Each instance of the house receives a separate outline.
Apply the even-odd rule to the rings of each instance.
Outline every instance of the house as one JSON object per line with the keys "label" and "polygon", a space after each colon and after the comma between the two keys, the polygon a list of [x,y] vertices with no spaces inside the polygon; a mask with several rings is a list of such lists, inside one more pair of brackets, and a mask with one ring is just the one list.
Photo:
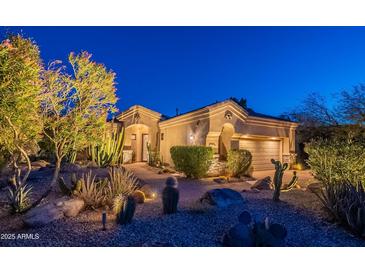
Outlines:
{"label": "house", "polygon": [[233,100],[229,99],[224,101],[215,103],[189,112],[169,118],[157,112],[138,105],[133,106],[116,117],[124,125],[126,136],[125,147],[133,151],[135,162],[147,161],[148,157],[147,145],[159,152],[163,162],[173,165],[170,153],[170,147],[177,145],[202,145],[211,146],[215,153],[215,158],[224,159],[230,149],[247,149],[253,154],[253,170],[264,170],[273,169],[270,159],[278,159],[285,162],[289,162],[291,157],[295,152],[295,132],[298,124],[282,119],[257,113],[249,109],[244,109]]}

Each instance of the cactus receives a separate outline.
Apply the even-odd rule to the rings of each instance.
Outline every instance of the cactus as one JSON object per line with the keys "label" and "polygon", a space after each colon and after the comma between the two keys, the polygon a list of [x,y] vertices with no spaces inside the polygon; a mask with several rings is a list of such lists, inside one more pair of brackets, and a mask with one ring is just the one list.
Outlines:
{"label": "cactus", "polygon": [[280,191],[286,192],[292,189],[297,185],[298,179],[297,172],[295,171],[293,171],[293,176],[289,183],[284,187],[285,188]]}
{"label": "cactus", "polygon": [[70,196],[72,193],[71,189],[67,186],[63,178],[64,177],[59,177],[58,181],[59,189],[61,190],[62,194],[66,196]]}
{"label": "cactus", "polygon": [[138,204],[142,204],[144,203],[146,198],[144,192],[143,192],[140,190],[136,190],[132,195],[135,199]]}
{"label": "cactus", "polygon": [[240,223],[234,226],[224,235],[223,240],[223,246],[255,246],[268,247],[283,246],[287,235],[287,231],[284,226],[275,223],[271,223],[267,217],[263,222],[258,222],[253,218],[252,218],[250,213],[246,211],[243,211],[238,218]]}
{"label": "cactus", "polygon": [[125,197],[121,195],[119,195],[114,201],[114,212],[115,212],[117,216],[116,221],[117,219],[117,223],[122,225],[131,223],[135,212],[136,207],[136,203],[135,198],[131,195]]}
{"label": "cactus", "polygon": [[163,209],[163,213],[166,214],[172,214],[177,212],[177,208],[179,199],[179,190],[177,189],[178,183],[175,177],[168,177],[166,181],[166,185],[162,193]]}
{"label": "cactus", "polygon": [[282,179],[285,171],[288,167],[288,164],[286,163],[283,164],[279,161],[277,161],[273,159],[271,159],[271,162],[274,164],[275,168],[275,173],[273,181],[274,188],[273,199],[275,201],[280,201],[279,196],[280,198],[280,194],[282,183]]}
{"label": "cactus", "polygon": [[121,163],[123,159],[123,151],[125,139],[125,132],[123,127],[121,132],[116,134],[112,134],[112,136],[106,136],[104,139],[102,144],[97,146],[93,145],[89,147],[88,154],[92,161],[96,163],[99,167],[103,167],[117,165]]}
{"label": "cactus", "polygon": [[60,177],[58,183],[59,183],[59,187],[63,195],[70,196],[73,194],[76,194],[81,191],[82,186],[82,182],[79,178],[78,180],[75,173],[72,173],[71,176],[71,182],[72,186],[70,187],[68,187],[63,178],[64,177]]}

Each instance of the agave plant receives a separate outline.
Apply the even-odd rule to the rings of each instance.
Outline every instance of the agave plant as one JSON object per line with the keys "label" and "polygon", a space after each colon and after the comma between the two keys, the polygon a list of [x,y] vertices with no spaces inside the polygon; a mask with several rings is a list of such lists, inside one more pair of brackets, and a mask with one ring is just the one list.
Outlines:
{"label": "agave plant", "polygon": [[94,174],[93,176],[91,171],[82,176],[79,181],[81,182],[81,187],[80,189],[75,195],[80,198],[84,200],[86,206],[88,207],[95,208],[103,206],[106,202],[105,187],[102,186],[96,179],[95,175]]}
{"label": "agave plant", "polygon": [[25,211],[30,205],[30,196],[32,191],[32,187],[26,184],[18,186],[19,185],[11,185],[13,186],[8,188],[9,191],[8,196],[9,203],[11,207],[13,213],[21,213]]}
{"label": "agave plant", "polygon": [[101,145],[93,145],[89,147],[89,156],[93,162],[95,162],[98,166],[102,167],[118,165],[118,164],[122,163],[123,157],[123,150],[125,139],[125,132],[123,127],[121,131],[122,132],[115,134],[105,136]]}
{"label": "agave plant", "polygon": [[349,182],[345,182],[343,183],[328,183],[324,184],[324,187],[321,192],[315,193],[322,203],[323,205],[334,218],[338,222],[348,227],[356,234],[360,236],[365,237],[365,193],[363,185],[359,183],[355,186]]}
{"label": "agave plant", "polygon": [[112,202],[114,198],[121,195],[126,196],[131,195],[138,187],[138,178],[132,172],[125,169],[123,168],[113,167],[109,169],[108,182],[109,180],[108,189],[108,202]]}

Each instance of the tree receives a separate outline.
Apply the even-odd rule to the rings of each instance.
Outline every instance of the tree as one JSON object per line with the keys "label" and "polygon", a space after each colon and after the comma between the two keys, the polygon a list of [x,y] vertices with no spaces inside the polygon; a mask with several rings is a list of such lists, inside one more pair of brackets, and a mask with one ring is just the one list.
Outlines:
{"label": "tree", "polygon": [[246,109],[247,107],[247,99],[241,97],[240,99],[239,99],[235,97],[230,97],[231,101],[232,100],[242,107]]}
{"label": "tree", "polygon": [[[39,50],[36,44],[29,39],[24,38],[20,35],[12,35],[0,44],[0,146],[10,154],[11,162],[14,172],[13,180],[16,186],[21,186],[26,182],[31,170],[31,162],[29,158],[29,152],[37,146],[37,141],[42,130],[42,125],[40,117],[40,98],[41,84],[40,75],[42,67]],[[22,176],[19,164],[22,160],[26,160],[27,166],[25,174]]]}
{"label": "tree", "polygon": [[301,104],[291,111],[282,115],[282,117],[286,117],[293,121],[300,123],[304,127],[334,126],[339,125],[339,117],[336,111],[332,109],[328,106],[324,97],[317,93],[310,93],[301,103]]}
{"label": "tree", "polygon": [[44,125],[44,134],[51,141],[56,163],[54,175],[51,184],[51,188],[55,185],[57,181],[62,161],[69,152],[81,150],[90,144],[101,142],[104,134],[108,114],[117,111],[115,106],[117,99],[115,92],[115,73],[108,71],[104,65],[91,61],[91,54],[86,52],[82,52],[76,56],[73,52],[69,56],[69,60],[72,70],[72,74],[68,74],[59,61],[53,62],[43,74],[44,85],[42,107]]}
{"label": "tree", "polygon": [[365,126],[365,85],[361,84],[356,86],[350,91],[343,91],[341,94],[340,104],[339,109],[339,113],[342,113],[343,118],[346,122],[356,124],[360,126]]}

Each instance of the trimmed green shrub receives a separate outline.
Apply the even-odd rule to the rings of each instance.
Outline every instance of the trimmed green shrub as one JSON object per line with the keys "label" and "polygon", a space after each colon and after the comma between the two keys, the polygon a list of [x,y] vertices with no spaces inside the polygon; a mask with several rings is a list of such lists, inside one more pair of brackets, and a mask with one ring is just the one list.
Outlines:
{"label": "trimmed green shrub", "polygon": [[252,162],[252,155],[249,150],[242,149],[238,149],[240,150],[230,150],[228,153],[227,162],[228,160],[227,166],[229,171],[232,176],[237,177],[247,175]]}
{"label": "trimmed green shrub", "polygon": [[213,150],[211,147],[201,146],[174,146],[170,148],[170,153],[176,169],[178,171],[184,172],[188,178],[201,178],[205,176],[208,170],[212,160],[213,156]]}
{"label": "trimmed green shrub", "polygon": [[355,185],[359,182],[365,182],[365,146],[359,143],[348,140],[331,140],[319,139],[306,144],[305,150],[309,156],[307,162],[311,169],[316,179],[317,179],[323,183],[339,183],[348,182]]}

